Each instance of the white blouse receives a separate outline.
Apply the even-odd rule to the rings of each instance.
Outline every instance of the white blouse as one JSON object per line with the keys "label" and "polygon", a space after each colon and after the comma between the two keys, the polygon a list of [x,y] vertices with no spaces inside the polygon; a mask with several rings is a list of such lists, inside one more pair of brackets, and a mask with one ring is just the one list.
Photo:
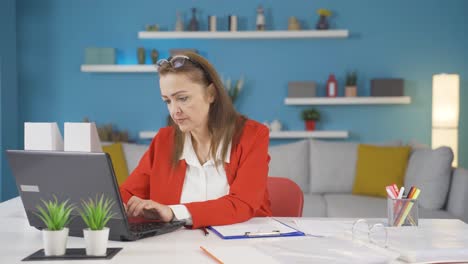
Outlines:
{"label": "white blouse", "polygon": [[[177,220],[185,220],[188,226],[192,224],[191,214],[183,203],[185,203],[212,200],[227,195],[230,189],[224,167],[224,163],[222,163],[216,168],[213,158],[210,159],[202,165],[199,160],[194,150],[190,133],[186,133],[185,136],[184,147],[182,155],[180,159],[185,159],[187,166],[186,173],[182,190],[180,205],[169,205],[173,212]],[[228,164],[230,160],[231,144],[230,142],[225,160]],[[217,160],[221,160],[221,151],[222,145],[221,143],[217,150],[216,157]]]}

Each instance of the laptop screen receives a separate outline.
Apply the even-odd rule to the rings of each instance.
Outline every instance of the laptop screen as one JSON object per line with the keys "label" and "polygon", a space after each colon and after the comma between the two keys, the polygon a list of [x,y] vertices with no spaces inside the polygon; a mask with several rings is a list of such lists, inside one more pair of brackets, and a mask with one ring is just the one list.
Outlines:
{"label": "laptop screen", "polygon": [[[127,225],[126,217],[122,203],[117,183],[109,156],[105,153],[38,151],[7,150],[7,154],[11,169],[16,180],[17,187],[23,203],[30,225],[42,229],[46,225],[33,213],[38,211],[36,207],[42,204],[41,200],[52,200],[55,195],[59,201],[68,200],[78,208],[80,208],[83,200],[93,199],[97,196],[103,195],[115,202],[112,208],[114,216],[110,224],[114,222],[119,222],[119,225]],[[73,219],[70,224],[70,232],[72,235],[75,228],[80,233],[85,226],[77,210],[72,211]]]}

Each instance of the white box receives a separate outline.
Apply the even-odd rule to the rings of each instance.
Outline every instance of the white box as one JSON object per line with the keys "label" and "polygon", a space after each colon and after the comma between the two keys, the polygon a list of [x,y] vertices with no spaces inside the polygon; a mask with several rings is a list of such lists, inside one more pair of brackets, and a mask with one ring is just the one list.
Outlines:
{"label": "white box", "polygon": [[58,127],[57,123],[35,122],[24,122],[24,150],[35,150],[58,151],[64,151],[64,146],[63,139]]}
{"label": "white box", "polygon": [[95,123],[90,123],[86,122],[80,123],[64,122],[64,136],[65,140],[64,149],[66,151],[89,152],[102,152],[101,144],[98,135]]}

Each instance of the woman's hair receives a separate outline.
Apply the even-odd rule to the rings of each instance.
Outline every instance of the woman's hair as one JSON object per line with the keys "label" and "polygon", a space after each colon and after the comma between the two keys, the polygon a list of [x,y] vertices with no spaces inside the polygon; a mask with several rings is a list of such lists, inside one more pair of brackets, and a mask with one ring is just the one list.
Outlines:
{"label": "woman's hair", "polygon": [[[210,154],[214,159],[218,148],[222,143],[221,150],[222,163],[226,159],[229,143],[232,143],[232,148],[237,143],[240,137],[246,118],[238,113],[235,109],[231,100],[227,93],[219,76],[214,67],[203,57],[193,52],[185,52],[176,55],[183,55],[189,57],[191,60],[186,60],[183,66],[175,68],[169,63],[162,64],[158,70],[160,77],[169,74],[179,74],[187,76],[193,82],[203,85],[207,94],[211,92],[207,90],[211,83],[214,89],[214,100],[210,106],[208,116],[208,128],[211,138]],[[174,166],[178,163],[183,151],[184,135],[169,116],[168,121],[169,125],[174,127],[176,131],[174,137],[175,146],[172,155],[172,162]],[[215,164],[219,165],[219,161],[215,159]]]}

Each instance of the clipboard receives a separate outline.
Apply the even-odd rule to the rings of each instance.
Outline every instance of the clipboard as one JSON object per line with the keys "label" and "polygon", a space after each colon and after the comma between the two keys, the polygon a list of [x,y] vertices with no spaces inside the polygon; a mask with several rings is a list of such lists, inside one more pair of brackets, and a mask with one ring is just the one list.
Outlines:
{"label": "clipboard", "polygon": [[257,218],[253,218],[245,222],[231,225],[221,226],[212,226],[208,227],[210,230],[223,239],[242,239],[255,238],[278,237],[304,236],[306,234],[276,219],[268,217],[259,217]]}

